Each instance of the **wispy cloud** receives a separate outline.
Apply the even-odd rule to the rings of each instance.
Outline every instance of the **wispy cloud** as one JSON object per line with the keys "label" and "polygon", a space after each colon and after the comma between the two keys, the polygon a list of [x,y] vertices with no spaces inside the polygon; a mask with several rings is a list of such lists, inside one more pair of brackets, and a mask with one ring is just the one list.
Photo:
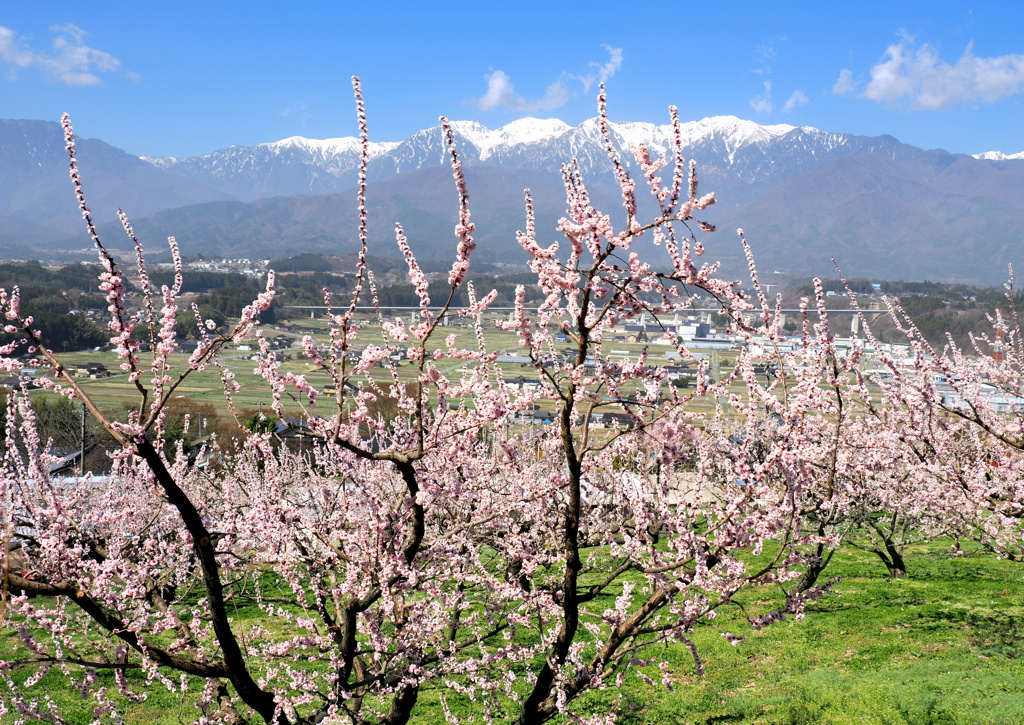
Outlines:
{"label": "wispy cloud", "polygon": [[852,71],[843,68],[833,90],[836,94],[852,94],[893,107],[915,110],[946,110],[960,104],[995,103],[1024,92],[1024,55],[1012,54],[985,58],[973,55],[973,45],[968,45],[961,57],[953,64],[943,61],[934,47],[926,43],[918,45],[913,37],[902,33],[900,40],[886,49],[883,59],[870,69],[870,80],[865,83],[855,82]]}
{"label": "wispy cloud", "polygon": [[750,105],[756,112],[760,113],[771,114],[775,107],[771,99],[771,94],[772,84],[771,80],[765,80],[763,84],[764,93],[755,95],[750,101]]}
{"label": "wispy cloud", "polygon": [[483,111],[490,111],[502,108],[527,112],[551,110],[562,106],[569,101],[573,94],[569,81],[576,81],[581,84],[583,93],[588,93],[595,83],[603,83],[610,79],[623,64],[623,49],[604,46],[609,55],[609,60],[604,63],[590,62],[588,73],[583,75],[564,73],[562,77],[549,84],[542,98],[530,100],[517,93],[509,75],[502,70],[496,70],[484,76],[487,83],[487,90],[482,96],[465,101]]}
{"label": "wispy cloud", "polygon": [[[72,24],[51,26],[50,30],[55,34],[51,52],[42,52],[30,48],[27,41],[10,28],[0,26],[0,63],[8,66],[7,78],[15,80],[18,69],[38,68],[47,80],[71,86],[89,86],[101,83],[100,74],[117,72],[122,62],[109,53],[89,47],[84,42],[87,32]],[[124,73],[125,78],[138,80],[138,73]]]}
{"label": "wispy cloud", "polygon": [[569,91],[560,79],[549,85],[544,96],[539,99],[531,101],[516,93],[509,77],[506,73],[499,69],[485,76],[487,83],[487,90],[484,95],[469,102],[486,112],[502,107],[522,111],[550,110],[562,106],[569,99]]}
{"label": "wispy cloud", "polygon": [[853,93],[856,89],[856,84],[854,80],[852,71],[848,69],[842,69],[839,76],[831,91],[836,94],[843,95]]}
{"label": "wispy cloud", "polygon": [[783,37],[765,40],[755,48],[753,55],[755,66],[752,70],[753,73],[760,75],[766,75],[770,76],[772,72],[772,64],[777,54],[776,49],[778,45],[786,42],[787,38]]}
{"label": "wispy cloud", "polygon": [[290,117],[296,119],[301,124],[311,118],[307,105],[301,101],[297,100],[291,100],[286,107],[279,111],[278,114],[283,117]]}
{"label": "wispy cloud", "polygon": [[29,67],[32,63],[32,53],[20,47],[15,32],[8,28],[0,26],[0,58],[12,68],[8,72],[9,77],[14,73],[14,69]]}
{"label": "wispy cloud", "polygon": [[607,45],[603,45],[604,49],[609,53],[609,60],[605,63],[590,62],[589,66],[592,71],[588,74],[580,76],[575,76],[583,85],[583,93],[589,93],[595,83],[601,84],[607,82],[618,70],[621,66],[623,61],[623,49],[614,47]]}
{"label": "wispy cloud", "polygon": [[[788,39],[786,36],[766,39],[754,48],[752,55],[754,66],[750,72],[761,77],[762,92],[755,94],[748,103],[755,112],[769,115],[774,112],[777,106],[772,99],[773,81],[772,77],[773,69],[773,64],[778,54],[778,47],[786,44]],[[809,99],[802,90],[795,90],[789,97],[783,107],[783,112],[788,112],[799,106],[809,104]]]}
{"label": "wispy cloud", "polygon": [[789,112],[798,107],[806,105],[810,102],[806,94],[802,90],[796,89],[791,95],[784,105],[783,110],[785,112]]}

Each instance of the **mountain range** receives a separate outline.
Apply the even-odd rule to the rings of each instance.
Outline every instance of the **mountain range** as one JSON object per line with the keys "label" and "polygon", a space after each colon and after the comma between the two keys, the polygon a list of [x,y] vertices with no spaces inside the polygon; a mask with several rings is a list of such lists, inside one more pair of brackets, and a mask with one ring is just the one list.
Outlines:
{"label": "mountain range", "polygon": [[[734,229],[743,227],[762,270],[797,276],[835,276],[833,258],[847,276],[998,284],[1006,279],[1006,264],[1024,265],[1024,155],[992,152],[974,157],[916,148],[888,136],[866,137],[784,125],[765,126],[733,117],[717,117],[681,124],[684,155],[697,161],[702,193],[714,190],[718,202],[704,216],[720,230],[705,239],[709,259],[722,259],[728,272],[739,276],[745,264]],[[357,248],[355,185],[360,158],[357,138],[318,140],[295,137],[251,147],[232,146],[197,158],[136,157],[96,139],[80,139],[77,148],[86,195],[103,238],[115,250],[131,246],[116,220],[116,208],[124,209],[147,248],[160,251],[167,236],[174,235],[185,255],[274,258],[309,252],[344,254]],[[523,263],[514,232],[524,226],[523,188],[531,188],[542,242],[557,241],[556,222],[566,211],[559,168],[575,157],[597,205],[621,224],[620,196],[595,118],[573,127],[555,119],[521,119],[493,131],[475,122],[452,122],[456,144],[465,167],[482,261]],[[71,189],[61,129],[55,122],[0,120],[0,256],[7,258],[83,257],[89,245]],[[417,132],[400,143],[371,143],[368,169],[370,236],[375,254],[398,256],[392,225],[400,222],[419,257],[442,260],[453,255],[457,199],[439,126]],[[657,156],[670,153],[673,127],[646,123],[612,123],[612,138],[641,189],[643,180],[628,148],[642,142]]]}

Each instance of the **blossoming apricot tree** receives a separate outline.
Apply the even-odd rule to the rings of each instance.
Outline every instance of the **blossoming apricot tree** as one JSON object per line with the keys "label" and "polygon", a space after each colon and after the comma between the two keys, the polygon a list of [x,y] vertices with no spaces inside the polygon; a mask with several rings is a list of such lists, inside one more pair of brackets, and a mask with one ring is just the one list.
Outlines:
{"label": "blossoming apricot tree", "polygon": [[[357,305],[377,298],[367,265],[367,131],[358,82],[354,83],[364,152],[358,188],[361,250],[355,291],[345,303],[332,306],[327,350],[306,338],[304,354],[336,383],[332,400],[319,396],[306,377],[285,371],[264,344],[256,369],[268,382],[277,412],[289,390],[329,413],[307,419],[318,445],[302,456],[271,445],[270,434],[255,433],[230,453],[210,444],[218,465],[204,468],[165,450],[163,422],[168,400],[189,374],[219,368],[228,400],[239,387],[219,356],[225,344],[253,332],[256,317],[273,299],[273,280],[224,335],[211,331],[183,366],[174,367],[181,266],[175,285],[158,290],[148,281],[141,243],[135,242],[143,305],[129,310],[123,273],[97,236],[78,176],[71,125],[65,124],[76,196],[105,268],[100,282],[110,305],[112,342],[137,395],[135,412],[119,421],[96,406],[20,309],[17,289],[0,293],[7,325],[55,366],[47,385],[58,394],[83,401],[121,445],[111,477],[70,483],[51,477],[27,400],[13,396],[7,445],[0,458],[3,529],[3,617],[19,631],[22,648],[0,665],[4,708],[19,717],[64,722],[60,707],[37,688],[44,674],[66,682],[92,705],[98,721],[121,721],[123,703],[160,686],[195,704],[198,722],[247,723],[407,722],[418,707],[433,707],[454,723],[453,707],[472,710],[485,721],[545,722],[559,715],[582,723],[574,705],[587,690],[614,687],[658,669],[643,653],[657,642],[682,641],[700,658],[687,635],[748,585],[791,581],[805,560],[804,545],[827,545],[830,536],[804,534],[803,517],[821,506],[845,506],[836,483],[847,465],[841,409],[847,370],[834,372],[829,400],[819,364],[764,386],[743,353],[732,376],[713,382],[702,368],[693,391],[680,392],[646,354],[612,361],[605,348],[616,326],[641,315],[662,320],[712,298],[740,332],[751,333],[743,315],[754,308],[736,285],[717,278],[691,228],[713,230],[695,218],[715,197],[699,195],[695,166],[684,162],[676,111],[674,158],[654,159],[644,147],[632,149],[657,211],[642,221],[637,186],[613,144],[600,94],[600,126],[623,203],[620,224],[593,206],[580,169],[572,160],[562,168],[568,209],[558,228],[564,242],[542,245],[527,191],[525,230],[518,236],[545,299],[528,311],[523,288],[505,328],[516,332],[541,380],[537,391],[518,390],[504,380],[480,320],[495,294],[479,296],[466,276],[476,244],[465,182],[450,126],[442,120],[460,205],[448,299],[430,299],[427,282],[400,226],[395,235],[420,301],[419,321],[408,326],[378,317],[379,337],[355,354]],[[808,583],[772,611],[749,614],[758,628],[795,612],[819,591]],[[473,321],[476,343],[466,348],[443,334],[442,322],[458,314]],[[554,402],[553,423],[527,427],[519,416],[541,399]],[[407,344],[416,376],[412,385],[401,379],[389,353],[398,342]],[[827,357],[830,334],[805,326],[805,355]],[[664,270],[643,261],[640,244],[661,244],[673,262]],[[753,277],[768,337],[778,338],[780,316],[770,308]],[[628,416],[629,427],[599,430],[596,415],[609,409]],[[399,416],[387,423],[369,412],[379,398],[395,399]],[[697,415],[689,405],[696,398],[718,400],[717,414]],[[470,308],[456,311],[451,300],[466,288]],[[573,352],[560,359],[555,337],[565,335]],[[141,329],[153,344],[147,353],[137,343]],[[657,676],[670,687],[673,675],[663,664]],[[667,184],[657,175],[666,162],[673,170]],[[821,405],[840,415],[821,419]],[[440,366],[457,360],[456,374]]]}
{"label": "blossoming apricot tree", "polygon": [[1024,553],[1024,484],[1024,352],[1011,271],[1006,289],[1008,315],[996,312],[991,335],[973,340],[972,350],[962,350],[950,338],[941,351],[932,347],[896,304],[891,307],[891,317],[906,336],[911,352],[911,365],[900,365],[888,356],[880,356],[886,374],[875,379],[881,395],[869,408],[877,428],[891,431],[890,444],[906,457],[905,476],[889,488],[892,499],[900,509],[920,519],[922,527],[979,542],[999,554],[1018,560]]}

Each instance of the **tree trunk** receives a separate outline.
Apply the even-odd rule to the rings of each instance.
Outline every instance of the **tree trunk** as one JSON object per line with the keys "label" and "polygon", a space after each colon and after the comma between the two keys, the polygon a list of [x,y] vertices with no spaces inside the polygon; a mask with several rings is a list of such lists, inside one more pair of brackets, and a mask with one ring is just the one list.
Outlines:
{"label": "tree trunk", "polygon": [[380,721],[382,725],[404,725],[409,721],[413,708],[418,700],[419,688],[419,684],[409,685],[400,688],[392,700],[387,715]]}
{"label": "tree trunk", "polygon": [[884,563],[891,577],[896,578],[904,578],[907,573],[905,562],[898,548],[887,537],[884,539],[885,547],[885,551],[877,548],[871,549]]}
{"label": "tree trunk", "polygon": [[[824,544],[818,543],[814,555],[809,557],[804,574],[801,578],[788,593],[788,597],[793,597],[807,591],[813,587],[830,562],[836,549],[827,550]],[[825,537],[825,524],[818,522],[817,533],[820,537]]]}
{"label": "tree trunk", "polygon": [[809,562],[803,575],[789,592],[789,597],[801,594],[812,588],[816,583],[820,575],[825,569],[828,563],[828,559],[822,559],[819,552],[817,557],[813,560]]}

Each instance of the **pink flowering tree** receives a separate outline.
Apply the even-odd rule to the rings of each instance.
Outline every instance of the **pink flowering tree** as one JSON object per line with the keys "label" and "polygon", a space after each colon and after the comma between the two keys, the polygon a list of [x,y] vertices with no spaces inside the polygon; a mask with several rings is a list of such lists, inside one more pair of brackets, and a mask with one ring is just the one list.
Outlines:
{"label": "pink flowering tree", "polygon": [[[866,340],[851,340],[840,348],[833,333],[820,280],[815,280],[815,298],[802,300],[802,343],[794,354],[778,355],[780,375],[779,420],[787,415],[801,422],[801,459],[818,470],[818,484],[807,497],[803,521],[810,542],[803,548],[804,568],[789,592],[794,595],[816,585],[835,553],[845,545],[875,554],[894,579],[907,575],[904,551],[908,545],[936,539],[958,530],[940,507],[926,504],[927,500],[957,506],[933,484],[930,497],[922,495],[922,448],[907,444],[925,433],[918,419],[904,408],[909,399],[929,416],[944,416],[939,398],[907,397],[904,373],[866,326]],[[931,349],[919,348],[918,368],[930,371]],[[856,297],[850,292],[851,303],[856,307]]]}
{"label": "pink flowering tree", "polygon": [[872,381],[864,371],[866,359],[864,341],[851,340],[848,348],[840,349],[835,343],[820,280],[815,280],[816,323],[811,326],[807,312],[810,301],[804,301],[803,343],[801,352],[790,361],[790,369],[798,369],[797,383],[805,392],[799,399],[812,402],[820,415],[808,417],[818,428],[821,444],[816,464],[827,472],[808,512],[807,523],[820,539],[808,553],[804,573],[797,585],[797,591],[815,583],[841,546],[850,546],[876,553],[892,576],[903,576],[906,572],[902,550],[920,530],[919,519],[893,492],[910,467],[903,451],[889,444],[885,430],[869,412],[872,408]]}
{"label": "pink flowering tree", "polygon": [[906,337],[911,354],[909,363],[880,354],[884,369],[875,379],[881,394],[869,408],[878,428],[888,431],[889,444],[905,458],[904,476],[888,489],[895,505],[920,521],[920,530],[975,540],[1001,555],[1018,560],[1024,553],[1024,488],[1021,473],[1024,462],[1024,353],[1012,279],[1007,285],[1006,315],[999,311],[992,320],[992,334],[972,340],[971,349],[961,349],[950,338],[942,349],[932,348],[895,302],[890,307],[890,317]]}
{"label": "pink flowering tree", "polygon": [[[822,420],[820,408],[844,404],[837,370],[830,399],[817,373],[796,372],[764,386],[744,352],[730,377],[713,382],[702,368],[693,391],[675,389],[646,353],[612,360],[606,347],[617,326],[641,316],[660,321],[712,300],[743,336],[756,334],[744,315],[760,315],[766,338],[778,341],[781,316],[770,308],[753,275],[759,309],[707,264],[695,232],[714,229],[695,219],[715,198],[699,195],[695,166],[684,162],[678,118],[673,156],[655,160],[642,145],[631,150],[656,213],[641,220],[635,183],[611,140],[601,91],[600,126],[623,201],[617,219],[595,208],[574,160],[562,167],[567,204],[558,244],[541,244],[527,191],[525,227],[519,238],[545,299],[528,311],[522,287],[505,328],[516,332],[540,379],[536,389],[518,389],[503,378],[481,320],[496,295],[478,293],[466,276],[476,244],[465,179],[449,125],[442,120],[460,204],[446,298],[435,299],[400,226],[394,233],[420,301],[419,320],[408,325],[379,317],[372,341],[360,341],[355,309],[378,298],[366,261],[367,126],[357,81],[357,106],[364,151],[358,188],[361,248],[355,292],[340,305],[329,297],[329,345],[304,340],[305,356],[333,380],[336,392],[324,399],[304,376],[285,371],[262,341],[256,371],[266,379],[278,415],[286,393],[307,401],[313,449],[296,455],[257,432],[230,453],[210,444],[217,466],[202,468],[164,450],[164,419],[169,396],[195,371],[220,368],[228,403],[239,387],[218,356],[225,343],[249,334],[273,296],[273,280],[224,335],[211,331],[182,367],[172,366],[181,272],[174,285],[157,290],[148,282],[141,244],[135,243],[143,306],[128,310],[123,274],[96,234],[77,173],[71,124],[65,123],[76,195],[105,268],[100,285],[108,296],[112,341],[137,395],[134,413],[118,421],[97,408],[20,310],[17,289],[0,293],[9,328],[55,365],[49,388],[84,403],[121,445],[111,477],[69,485],[48,475],[46,442],[39,440],[26,399],[12,396],[6,450],[0,459],[4,549],[4,616],[18,627],[25,655],[0,665],[4,707],[21,717],[63,722],[58,706],[31,686],[48,673],[81,692],[99,720],[120,721],[122,705],[160,686],[195,704],[197,721],[235,723],[407,722],[419,707],[433,707],[454,723],[461,707],[484,719],[538,724],[560,716],[581,722],[577,700],[589,690],[620,687],[632,676],[672,684],[672,672],[646,654],[654,644],[675,641],[691,648],[698,673],[703,663],[688,635],[748,586],[791,583],[801,576],[809,547],[832,545],[834,533],[805,530],[808,512],[845,505],[837,481],[855,481],[841,435],[849,419]],[[811,583],[791,590],[775,610],[746,613],[756,628],[795,614],[822,591]],[[442,325],[456,315],[472,321],[475,343],[463,347]],[[830,335],[826,326],[805,334],[805,355],[828,357]],[[540,400],[554,404],[552,423],[528,426],[525,415]],[[660,269],[643,259],[643,244],[663,246],[672,264]],[[400,376],[392,355],[398,344],[407,348],[415,379]],[[387,422],[372,412],[381,399],[392,399],[399,414]],[[683,356],[687,348],[666,325],[667,341]],[[715,401],[711,415],[692,410],[698,399]],[[456,311],[451,301],[463,289],[471,304]],[[620,415],[618,429],[600,423],[606,411]],[[571,355],[558,356],[559,336],[569,339]],[[143,354],[136,340],[148,336],[153,348]],[[590,720],[610,723],[613,712]]]}

